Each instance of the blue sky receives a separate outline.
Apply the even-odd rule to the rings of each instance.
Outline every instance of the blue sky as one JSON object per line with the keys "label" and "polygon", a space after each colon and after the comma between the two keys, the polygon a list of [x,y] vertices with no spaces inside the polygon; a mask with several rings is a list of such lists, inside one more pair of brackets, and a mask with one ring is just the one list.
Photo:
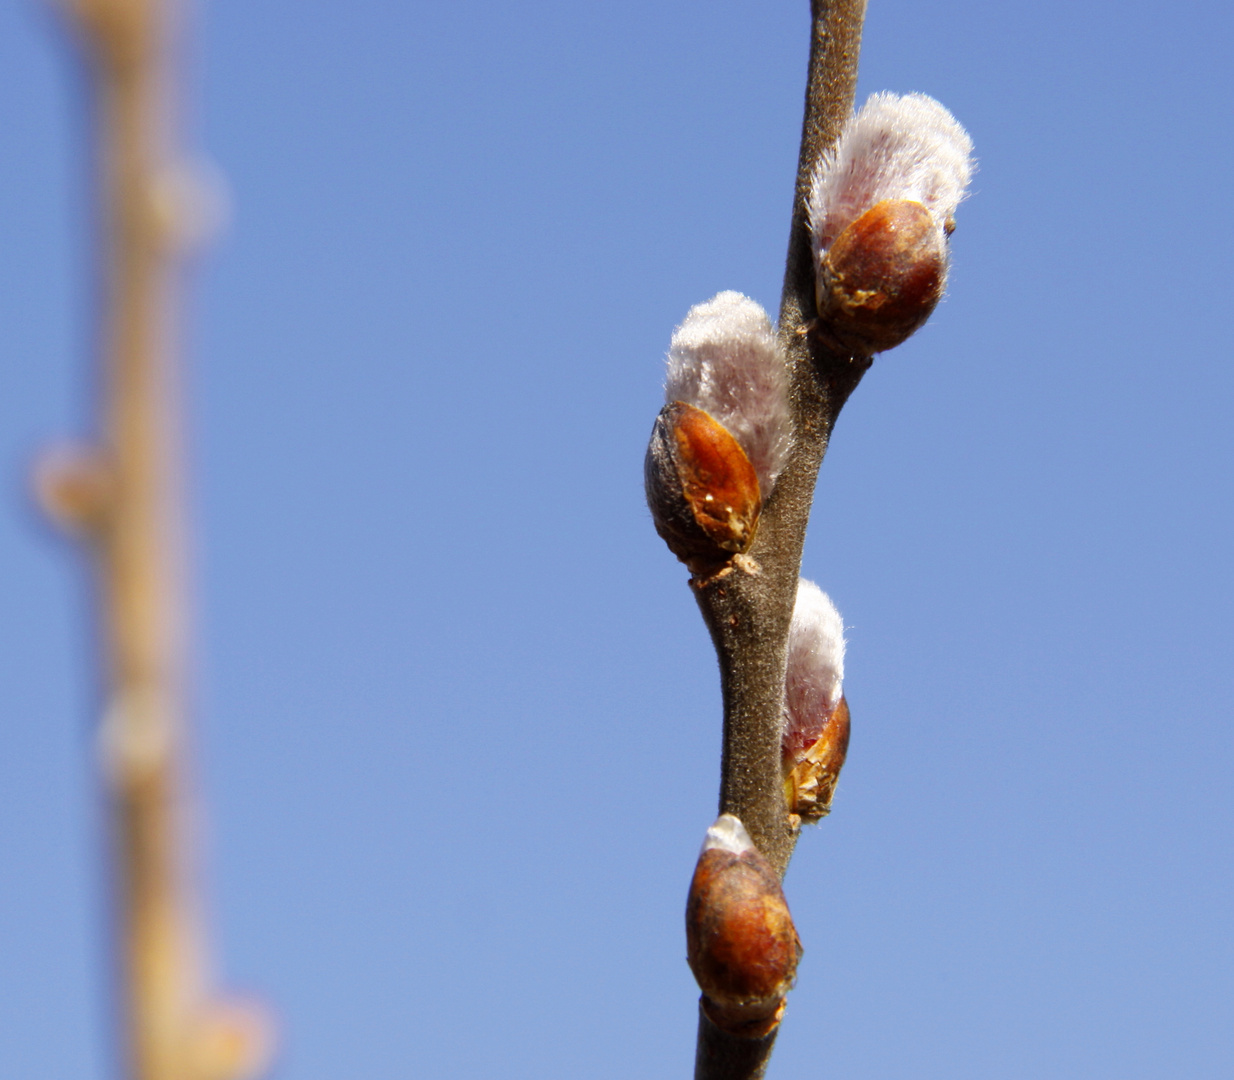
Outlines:
{"label": "blue sky", "polygon": [[[227,176],[231,217],[196,273],[187,347],[194,534],[197,780],[207,815],[203,859],[223,981],[267,997],[284,1029],[276,1080],[684,1076],[691,1069],[696,991],[684,961],[683,900],[699,842],[716,809],[720,707],[715,661],[681,569],[654,534],[641,497],[641,464],[670,333],[691,305],[733,287],[774,309],[779,295],[805,75],[806,2],[606,4],[264,0],[201,5],[190,66],[191,143]],[[923,332],[877,361],[841,417],[822,475],[802,570],[830,592],[846,619],[853,742],[832,815],[799,844],[786,889],[806,950],[770,1074],[905,1080],[1228,1078],[1234,1065],[1232,645],[1234,216],[1229,211],[1234,95],[1228,4],[872,2],[858,93],[925,91],[944,102],[972,132],[981,166],[955,235],[950,295]],[[56,22],[36,0],[0,0],[0,596],[0,1077],[110,1077],[106,892],[90,736],[97,707],[92,616],[82,565],[32,514],[23,479],[37,447],[91,427],[89,181],[83,80]]]}

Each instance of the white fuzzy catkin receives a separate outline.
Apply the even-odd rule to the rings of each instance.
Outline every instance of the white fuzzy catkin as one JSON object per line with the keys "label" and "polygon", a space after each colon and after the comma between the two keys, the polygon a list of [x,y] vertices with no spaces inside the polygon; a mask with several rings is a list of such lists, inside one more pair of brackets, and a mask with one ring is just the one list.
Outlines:
{"label": "white fuzzy catkin", "polygon": [[845,643],[842,618],[827,594],[811,581],[800,578],[789,633],[785,701],[786,738],[807,731],[817,738],[826,720],[838,703],[842,694]]}
{"label": "white fuzzy catkin", "polygon": [[912,200],[926,205],[941,231],[963,198],[974,167],[971,137],[942,104],[921,93],[900,96],[885,92],[872,95],[858,113],[848,119],[833,150],[820,161],[813,174],[808,209],[816,257],[820,257],[848,224],[879,202],[888,199]]}
{"label": "white fuzzy catkin", "polygon": [[720,849],[739,855],[751,850],[755,847],[744,825],[737,816],[730,814],[722,814],[707,831],[700,854],[712,849]]}
{"label": "white fuzzy catkin", "polygon": [[788,368],[767,314],[757,302],[735,291],[725,291],[703,304],[695,305],[674,333],[667,358],[666,402],[680,401],[703,410],[726,427],[742,447],[758,475],[762,496],[766,499],[785,464],[792,442]]}

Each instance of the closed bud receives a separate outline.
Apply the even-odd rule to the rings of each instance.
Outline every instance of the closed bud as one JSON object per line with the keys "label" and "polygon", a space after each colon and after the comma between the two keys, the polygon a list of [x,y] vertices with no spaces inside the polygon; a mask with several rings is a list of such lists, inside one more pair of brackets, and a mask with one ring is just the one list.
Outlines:
{"label": "closed bud", "polygon": [[33,479],[34,494],[40,506],[52,521],[67,531],[79,536],[95,535],[101,527],[109,511],[114,494],[114,478],[109,463],[101,452],[91,447],[66,445],[49,450],[36,462]]}
{"label": "closed bud", "polygon": [[195,1080],[250,1080],[264,1074],[274,1056],[275,1028],[273,1019],[262,1005],[255,1001],[224,999],[208,1003],[197,1017],[190,1034],[189,1054],[193,1065],[192,1075]]}
{"label": "closed bud", "polygon": [[691,885],[686,915],[688,961],[703,994],[703,1009],[716,1026],[732,1034],[760,1039],[776,1027],[783,1012],[785,995],[792,986],[802,950],[777,875],[752,842],[739,818],[725,813],[709,828]]}
{"label": "closed bud", "polygon": [[833,150],[821,159],[814,173],[808,206],[815,258],[818,332],[846,351],[867,355],[898,345],[924,323],[944,293],[948,266],[947,239],[954,228],[954,214],[972,174],[972,140],[944,107],[926,95],[875,94],[845,126]]}
{"label": "closed bud", "polygon": [[645,460],[645,492],[656,530],[677,557],[696,571],[725,562],[734,555],[747,552],[754,539],[761,507],[760,486],[755,470],[743,448],[722,424],[702,410],[679,401],[666,405],[656,420]]}
{"label": "closed bud", "polygon": [[842,618],[827,594],[807,579],[800,579],[789,633],[782,749],[786,799],[790,813],[807,822],[817,821],[829,812],[839,774],[847,754],[850,725],[849,710],[843,694],[843,668],[845,647]]}

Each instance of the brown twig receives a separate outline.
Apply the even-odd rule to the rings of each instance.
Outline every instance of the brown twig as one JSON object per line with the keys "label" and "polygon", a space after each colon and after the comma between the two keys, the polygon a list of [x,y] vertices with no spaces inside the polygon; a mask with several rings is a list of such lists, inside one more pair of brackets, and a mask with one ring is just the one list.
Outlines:
{"label": "brown twig", "polygon": [[193,214],[191,173],[174,155],[169,54],[177,11],[169,0],[65,0],[65,8],[81,32],[92,69],[98,115],[103,237],[102,446],[85,454],[52,456],[37,472],[38,493],[53,516],[88,540],[97,566],[101,595],[107,705],[100,733],[101,768],[111,811],[125,1051],[132,1080],[233,1080],[255,1074],[266,1058],[266,1024],[254,1008],[215,999],[190,865],[185,780],[185,647],[180,486],[173,332],[180,255]]}
{"label": "brown twig", "polygon": [[707,1016],[700,1003],[698,1036],[696,1049],[695,1080],[761,1080],[767,1068],[779,1029],[778,1025],[758,1039],[728,1033],[717,1027]]}
{"label": "brown twig", "polygon": [[[778,332],[792,367],[796,445],[766,504],[749,560],[726,573],[693,581],[695,595],[716,647],[721,672],[724,724],[720,812],[739,816],[757,846],[782,878],[798,836],[790,821],[784,797],[780,746],[787,640],[805,535],[817,476],[837,414],[870,365],[869,357],[837,354],[808,330],[815,315],[814,277],[805,206],[811,173],[820,155],[833,144],[852,109],[865,0],[811,0],[812,32],[802,137]],[[765,1075],[776,1032],[758,1040],[725,1034],[704,1016],[700,1020],[695,1080],[754,1080]]]}

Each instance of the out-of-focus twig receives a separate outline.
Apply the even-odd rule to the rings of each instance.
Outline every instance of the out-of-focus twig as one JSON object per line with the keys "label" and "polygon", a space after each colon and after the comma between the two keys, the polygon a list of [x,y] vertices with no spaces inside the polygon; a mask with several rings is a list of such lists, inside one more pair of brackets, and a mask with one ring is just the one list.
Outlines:
{"label": "out-of-focus twig", "polygon": [[[782,878],[798,837],[785,801],[781,760],[781,716],[783,708],[787,638],[816,478],[837,415],[869,366],[869,357],[837,354],[808,330],[815,316],[814,279],[806,206],[811,173],[821,154],[833,145],[853,106],[865,0],[811,0],[811,43],[802,138],[778,331],[792,368],[796,442],[788,464],[765,505],[750,556],[759,568],[758,574],[734,573],[696,581],[695,596],[715,644],[720,665],[724,707],[724,735],[719,812],[738,816],[758,847]],[[700,1014],[695,1080],[756,1080],[764,1075],[775,1040],[775,1030],[758,1040],[727,1034]]]}
{"label": "out-of-focus twig", "polygon": [[100,339],[102,410],[100,446],[92,450],[50,453],[38,467],[35,487],[50,515],[87,541],[97,566],[102,613],[106,706],[98,741],[112,828],[124,1047],[132,1080],[237,1080],[260,1072],[269,1053],[268,1025],[258,1008],[214,997],[192,868],[185,776],[185,633],[181,486],[174,332],[180,255],[201,213],[192,171],[179,159],[175,143],[171,52],[179,13],[172,0],[62,0],[83,42],[92,74],[98,129],[96,144],[100,171],[103,287]]}

